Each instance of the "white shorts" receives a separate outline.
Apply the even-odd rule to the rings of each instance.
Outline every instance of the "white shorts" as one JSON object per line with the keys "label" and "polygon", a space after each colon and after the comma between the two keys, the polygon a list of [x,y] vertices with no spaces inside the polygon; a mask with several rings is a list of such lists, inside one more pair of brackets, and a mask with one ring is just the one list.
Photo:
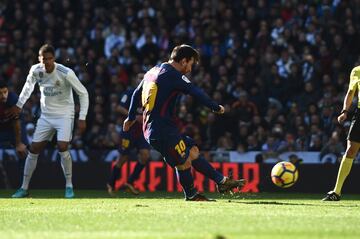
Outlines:
{"label": "white shorts", "polygon": [[33,142],[36,142],[51,141],[55,133],[57,133],[57,141],[61,141],[70,142],[72,138],[72,133],[73,129],[74,119],[70,118],[44,118],[42,117],[38,119],[35,130],[33,138]]}

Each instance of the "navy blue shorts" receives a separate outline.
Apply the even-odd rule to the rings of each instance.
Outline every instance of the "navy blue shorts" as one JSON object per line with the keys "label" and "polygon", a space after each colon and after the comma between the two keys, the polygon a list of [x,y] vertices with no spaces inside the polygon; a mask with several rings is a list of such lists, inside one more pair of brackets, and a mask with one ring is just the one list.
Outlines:
{"label": "navy blue shorts", "polygon": [[182,136],[178,134],[171,134],[161,139],[150,139],[150,143],[153,148],[159,152],[160,152],[164,159],[170,166],[174,168],[175,166],[184,164],[189,155],[191,148],[196,145],[193,139],[187,136]]}
{"label": "navy blue shorts", "polygon": [[352,119],[350,127],[347,138],[347,140],[354,142],[360,143],[360,109],[357,109]]}
{"label": "navy blue shorts", "polygon": [[119,151],[121,155],[129,155],[130,151],[132,148],[136,148],[137,150],[146,149],[150,150],[151,147],[150,146],[148,142],[147,142],[142,134],[135,137],[129,132],[123,132],[123,130],[120,134],[120,144]]}

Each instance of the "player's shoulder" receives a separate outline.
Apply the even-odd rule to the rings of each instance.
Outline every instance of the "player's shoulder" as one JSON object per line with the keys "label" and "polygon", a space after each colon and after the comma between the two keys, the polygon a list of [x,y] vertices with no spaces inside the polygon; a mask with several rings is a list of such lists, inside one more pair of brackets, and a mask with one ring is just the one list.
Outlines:
{"label": "player's shoulder", "polygon": [[16,105],[16,104],[18,100],[18,96],[17,94],[13,92],[9,92],[7,101],[7,105],[10,106]]}
{"label": "player's shoulder", "polygon": [[360,69],[360,65],[356,66],[352,68],[352,72],[355,71],[359,71]]}
{"label": "player's shoulder", "polygon": [[167,76],[178,80],[182,80],[182,78],[183,74],[174,68],[171,64],[167,63],[162,63],[159,68],[161,69],[160,71],[160,75],[163,74]]}
{"label": "player's shoulder", "polygon": [[38,72],[43,70],[41,69],[43,69],[41,64],[39,63],[32,65],[30,69],[30,72]]}
{"label": "player's shoulder", "polygon": [[359,65],[357,66],[356,66],[352,68],[352,72],[359,71],[360,71],[360,65]]}
{"label": "player's shoulder", "polygon": [[56,64],[56,68],[55,66],[57,72],[61,74],[68,75],[68,74],[73,72],[74,71],[70,68],[59,63],[54,63]]}
{"label": "player's shoulder", "polygon": [[356,77],[356,80],[360,80],[360,64],[359,66],[355,66],[351,71],[350,76],[352,80],[353,78],[353,81]]}
{"label": "player's shoulder", "polygon": [[43,78],[45,74],[45,69],[43,65],[39,63],[37,64],[35,64],[31,66],[29,73],[33,77],[38,80]]}

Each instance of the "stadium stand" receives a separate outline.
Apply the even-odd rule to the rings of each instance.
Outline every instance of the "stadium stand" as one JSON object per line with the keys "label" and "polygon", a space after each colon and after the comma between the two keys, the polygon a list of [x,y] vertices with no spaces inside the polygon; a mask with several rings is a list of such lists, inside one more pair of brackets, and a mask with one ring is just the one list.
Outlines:
{"label": "stadium stand", "polygon": [[[336,118],[341,109],[351,68],[360,63],[359,25],[360,19],[359,2],[354,0],[346,1],[333,0],[315,1],[216,0],[212,1],[188,0],[165,1],[161,0],[114,1],[108,0],[35,0],[31,1],[7,0],[0,2],[0,76],[8,80],[12,89],[19,93],[31,65],[37,62],[37,51],[44,42],[52,43],[56,48],[57,61],[73,68],[89,92],[91,104],[86,135],[79,137],[75,131],[73,148],[110,149],[118,146],[118,133],[123,121],[117,109],[120,95],[126,88],[132,86],[138,74],[148,70],[151,66],[168,58],[169,51],[177,44],[186,43],[198,48],[202,55],[201,63],[191,75],[192,81],[206,90],[208,94],[226,107],[226,115],[218,116],[200,106],[189,97],[182,97],[177,118],[184,132],[193,137],[205,150],[236,150],[240,152],[259,151],[278,154],[288,151],[322,151],[335,131],[340,142],[344,142],[346,129],[336,123]],[[26,122],[34,122],[39,110],[37,95],[33,95],[24,109]]]}

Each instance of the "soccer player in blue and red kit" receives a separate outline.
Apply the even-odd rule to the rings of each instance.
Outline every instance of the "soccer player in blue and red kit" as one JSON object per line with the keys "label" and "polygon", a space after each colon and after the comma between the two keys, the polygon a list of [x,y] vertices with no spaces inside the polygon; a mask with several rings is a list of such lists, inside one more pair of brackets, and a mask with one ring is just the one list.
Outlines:
{"label": "soccer player in blue and red kit", "polygon": [[23,167],[27,152],[26,144],[28,144],[26,135],[25,130],[24,124],[21,124],[19,116],[10,116],[8,113],[11,107],[17,104],[18,97],[15,93],[9,92],[8,87],[5,81],[0,80],[0,147],[9,146],[9,145],[14,146],[19,159],[21,179],[22,180]]}
{"label": "soccer player in blue and red kit", "polygon": [[[110,195],[113,195],[116,180],[120,177],[120,169],[127,160],[128,162],[130,150],[135,147],[138,151],[138,161],[132,173],[129,177],[127,181],[124,185],[127,191],[135,195],[139,195],[139,191],[133,186],[134,181],[138,179],[142,171],[145,167],[150,157],[150,146],[144,138],[142,131],[142,118],[141,114],[137,116],[136,122],[128,132],[121,131],[120,136],[120,146],[119,151],[120,155],[112,169],[110,177],[107,186],[108,191]],[[133,94],[134,89],[127,89],[122,95],[120,101],[119,110],[121,114],[127,116],[132,94]]]}
{"label": "soccer player in blue and red kit", "polygon": [[224,107],[211,100],[202,90],[191,83],[185,74],[190,73],[194,64],[198,63],[200,57],[198,51],[188,45],[179,45],[174,48],[171,54],[169,61],[154,67],[145,74],[143,79],[133,93],[128,118],[124,121],[123,130],[127,133],[135,122],[138,103],[141,96],[143,111],[143,133],[145,138],[150,144],[155,149],[161,153],[164,159],[171,167],[175,168],[181,185],[185,195],[185,199],[191,201],[210,201],[207,197],[198,193],[194,186],[194,181],[191,172],[191,167],[216,182],[218,191],[222,193],[230,191],[235,188],[241,189],[245,183],[245,179],[235,180],[224,176],[213,168],[205,158],[200,155],[198,147],[194,144],[192,139],[186,136],[182,136],[179,131],[174,120],[177,97],[182,94],[189,94],[216,113],[220,114],[224,114]]}

